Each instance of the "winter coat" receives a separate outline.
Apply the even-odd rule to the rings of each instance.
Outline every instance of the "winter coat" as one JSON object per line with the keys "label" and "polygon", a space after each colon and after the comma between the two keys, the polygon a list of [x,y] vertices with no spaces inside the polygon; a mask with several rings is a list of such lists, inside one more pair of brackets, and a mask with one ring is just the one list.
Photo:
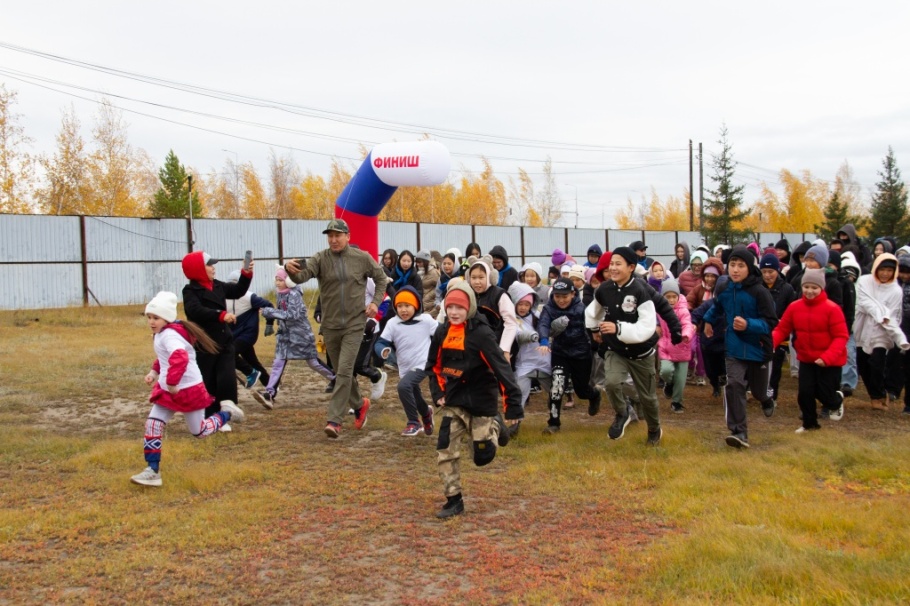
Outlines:
{"label": "winter coat", "polygon": [[[704,322],[713,325],[718,316],[724,316],[727,324],[725,339],[725,348],[728,356],[739,360],[762,362],[770,361],[773,355],[771,332],[778,322],[773,300],[767,288],[763,285],[759,269],[753,265],[748,276],[741,282],[734,282],[726,276],[719,279],[714,292],[714,306],[704,315]],[[735,317],[743,317],[747,322],[746,330],[735,330],[733,326]]]}
{"label": "winter coat", "polygon": [[843,309],[849,333],[853,334],[853,327],[855,322],[856,304],[856,292],[855,285],[851,279],[841,270],[838,275],[843,294]]}
{"label": "winter coat", "polygon": [[849,337],[843,312],[839,306],[829,299],[823,290],[813,299],[801,298],[789,306],[777,326],[773,331],[773,347],[777,348],[781,343],[788,340],[791,334],[795,333],[793,344],[799,362],[812,365],[819,359],[823,360],[828,367],[842,367],[847,363],[846,344]]}
{"label": "winter coat", "polygon": [[680,274],[677,278],[682,296],[687,297],[690,292],[698,285],[701,283],[701,270],[696,274],[690,267]]}
{"label": "winter coat", "polygon": [[642,280],[632,276],[624,285],[618,285],[612,281],[602,283],[595,292],[594,300],[585,310],[587,329],[598,330],[601,322],[605,321],[617,323],[617,332],[613,334],[602,334],[602,342],[599,352],[602,356],[608,349],[628,359],[644,358],[652,354],[659,338],[656,333],[657,321],[657,312],[651,296],[652,289]]}
{"label": "winter coat", "polygon": [[432,339],[425,370],[430,376],[429,386],[434,404],[444,397],[446,406],[458,406],[473,416],[493,417],[502,409],[503,393],[505,393],[505,419],[520,419],[524,416],[521,399],[521,392],[509,363],[505,359],[494,334],[483,317],[478,317],[469,312],[467,322],[452,326],[448,320],[438,326]]}
{"label": "winter coat", "polygon": [[427,313],[435,317],[437,309],[436,302],[436,293],[435,289],[439,279],[440,273],[433,263],[429,263],[427,269],[421,277],[422,281],[423,305],[424,311],[423,313]]}
{"label": "winter coat", "polygon": [[709,338],[704,332],[704,315],[714,306],[714,299],[707,299],[700,306],[690,312],[692,321],[697,327],[700,345],[703,352],[717,353],[721,353],[725,351],[726,318],[722,315],[717,317],[713,326],[713,334]]}
{"label": "winter coat", "polygon": [[[248,291],[244,296],[237,299],[230,299],[226,300],[227,311],[235,315],[236,321],[231,327],[234,340],[252,345],[256,344],[259,334],[259,310],[266,307],[273,307],[271,302]],[[274,322],[270,320],[266,323],[271,326]]]}
{"label": "winter coat", "polygon": [[705,269],[713,266],[718,270],[719,274],[718,279],[725,274],[723,264],[717,257],[710,257],[704,264],[702,270],[701,278],[698,282],[686,296],[687,302],[690,310],[697,308],[705,301],[713,297],[713,293],[706,288],[703,278]]}
{"label": "winter coat", "polygon": [[769,287],[765,285],[768,289],[774,301],[776,315],[779,320],[783,315],[788,306],[798,298],[796,293],[792,286],[779,274],[773,285]]}
{"label": "winter coat", "polygon": [[491,249],[489,253],[491,257],[498,258],[504,262],[503,269],[499,270],[499,276],[496,285],[507,291],[511,284],[518,280],[518,271],[509,264],[509,257],[504,247],[497,245]]}
{"label": "winter coat", "polygon": [[[585,326],[585,307],[577,292],[570,305],[564,309],[558,307],[552,294],[541,312],[538,328],[540,345],[549,347],[553,354],[571,358],[578,358],[591,357],[591,347],[588,332]],[[563,316],[568,316],[569,323],[565,330],[554,339],[550,339],[551,322]]]}
{"label": "winter coat", "polygon": [[691,359],[692,351],[691,341],[695,336],[695,329],[692,323],[687,303],[684,298],[678,297],[676,305],[672,306],[673,310],[679,321],[684,340],[677,344],[673,344],[671,338],[671,330],[664,318],[659,318],[661,329],[661,334],[658,341],[658,351],[660,359],[675,362],[686,362]]}
{"label": "winter coat", "polygon": [[[831,268],[824,267],[826,285],[824,290],[831,301],[842,306],[844,303],[843,288],[837,271]],[[788,280],[791,286],[797,294],[797,298],[802,296],[801,283],[806,268],[802,266],[791,276],[788,275]]]}
{"label": "winter coat", "polygon": [[307,316],[307,309],[302,296],[301,287],[298,285],[283,292],[278,292],[276,296],[276,306],[272,308],[264,308],[260,311],[265,318],[278,320],[278,330],[276,336],[275,358],[287,360],[298,359],[308,360],[318,358],[315,345],[316,340],[311,326]]}
{"label": "winter coat", "polygon": [[[856,283],[856,317],[854,323],[854,336],[857,347],[870,355],[875,348],[892,349],[895,345],[906,348],[907,339],[900,327],[902,319],[903,289],[896,283],[896,277],[886,283],[879,282],[875,273],[882,261],[889,259],[896,262],[896,258],[887,252],[878,256],[873,263],[870,274],[860,276]],[[887,317],[888,323],[883,322]]]}
{"label": "winter coat", "polygon": [[371,277],[375,283],[375,290],[372,302],[378,307],[382,302],[388,279],[378,263],[366,252],[347,246],[338,254],[327,248],[306,259],[300,272],[288,275],[296,284],[302,284],[312,278],[317,278],[319,282],[322,311],[321,323],[324,328],[332,330],[357,329],[361,330],[366,322],[364,295],[367,285],[367,279]]}
{"label": "winter coat", "polygon": [[233,342],[233,337],[230,327],[223,321],[226,314],[226,300],[240,298],[249,290],[252,272],[243,271],[237,283],[225,283],[218,280],[208,281],[202,251],[187,254],[183,261],[183,272],[191,282],[184,287],[182,292],[185,312],[188,320],[198,325],[221,347]]}
{"label": "winter coat", "polygon": [[583,266],[587,268],[597,268],[597,263],[592,264],[589,260],[589,256],[592,254],[597,254],[598,260],[602,256],[603,252],[601,248],[598,244],[592,244],[588,249],[586,255],[586,260]]}
{"label": "winter coat", "polygon": [[906,282],[898,281],[902,289],[903,296],[902,297],[902,316],[901,327],[905,335],[910,339],[910,281]]}
{"label": "winter coat", "polygon": [[859,253],[856,259],[861,268],[864,273],[868,273],[872,265],[872,254],[868,247],[861,241],[856,232],[856,227],[852,224],[848,223],[839,229],[837,233],[845,233],[847,236],[847,240],[844,246],[854,246]]}
{"label": "winter coat", "polygon": [[[680,241],[674,248],[674,259],[670,266],[670,271],[674,277],[680,278],[683,272],[688,270],[690,262],[690,246],[684,241]],[[676,247],[680,246],[682,246],[684,250],[684,257],[681,262],[675,255]],[[682,291],[682,286],[680,286],[680,287]]]}
{"label": "winter coat", "polygon": [[390,298],[394,298],[394,294],[399,290],[406,286],[411,286],[418,294],[419,298],[423,299],[423,280],[419,274],[416,265],[412,265],[406,272],[401,268],[399,259],[399,264],[393,269],[391,278],[386,288],[386,293]]}
{"label": "winter coat", "polygon": [[[484,292],[475,294],[478,313],[487,319],[487,323],[499,339],[502,352],[510,352],[517,330],[517,323],[514,306],[506,290],[491,284]],[[471,266],[483,265],[489,282],[494,274],[492,269],[487,265],[486,261],[477,261]]]}
{"label": "winter coat", "polygon": [[[207,391],[204,385],[201,373],[196,361],[195,340],[181,323],[174,322],[168,324],[154,336],[153,345],[156,357],[151,369],[159,375],[157,382],[153,386],[149,401],[178,412],[189,412],[206,408],[214,399]],[[174,395],[168,391],[168,385],[176,385],[179,391]]]}

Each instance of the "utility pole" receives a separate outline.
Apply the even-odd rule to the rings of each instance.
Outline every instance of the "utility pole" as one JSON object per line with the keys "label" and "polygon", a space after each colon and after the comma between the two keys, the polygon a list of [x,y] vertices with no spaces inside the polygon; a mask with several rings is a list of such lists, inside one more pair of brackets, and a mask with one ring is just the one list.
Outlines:
{"label": "utility pole", "polygon": [[192,195],[193,191],[192,187],[193,179],[192,175],[187,175],[188,189],[188,203],[190,235],[190,249],[193,249],[195,242],[195,235],[193,225],[193,210]]}
{"label": "utility pole", "polygon": [[689,207],[690,223],[689,230],[694,232],[694,197],[693,192],[694,188],[693,179],[693,172],[694,168],[693,163],[693,143],[691,139],[689,141]]}
{"label": "utility pole", "polygon": [[700,191],[699,198],[699,225],[700,231],[703,227],[703,195],[704,191],[703,184],[703,145],[700,141],[698,148],[699,150],[698,154],[699,164],[699,187]]}

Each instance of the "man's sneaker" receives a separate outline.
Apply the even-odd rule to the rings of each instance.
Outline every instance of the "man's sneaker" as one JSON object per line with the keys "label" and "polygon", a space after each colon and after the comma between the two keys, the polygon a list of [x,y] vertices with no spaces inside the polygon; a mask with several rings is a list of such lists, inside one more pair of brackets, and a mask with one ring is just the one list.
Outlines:
{"label": "man's sneaker", "polygon": [[220,427],[219,427],[218,431],[222,433],[228,433],[232,432],[232,428],[230,424],[231,423],[225,423]]}
{"label": "man's sneaker", "polygon": [[769,400],[762,404],[762,408],[763,414],[767,417],[771,417],[774,413],[776,407],[776,403],[773,399],[769,399]]}
{"label": "man's sneaker", "polygon": [[840,390],[845,398],[853,396],[854,390],[847,385],[845,384],[841,386],[841,390]]}
{"label": "man's sneaker", "polygon": [[448,497],[447,501],[436,515],[437,518],[444,519],[452,517],[464,513],[464,504],[460,493],[453,497]]}
{"label": "man's sneaker", "polygon": [[665,396],[665,397],[670,398],[672,397],[673,387],[673,383],[672,383],[667,382],[663,387],[663,392]]}
{"label": "man's sneaker", "polygon": [[595,388],[595,396],[589,400],[588,412],[589,416],[595,416],[599,413],[601,401],[601,394],[599,390]]}
{"label": "man's sneaker", "polygon": [[423,429],[426,436],[432,436],[434,431],[433,415],[431,411],[428,415],[422,417]]}
{"label": "man's sneaker", "polygon": [[807,428],[803,426],[801,426],[795,430],[795,433],[798,434],[806,433],[810,431],[813,431],[818,430],[822,427],[818,426],[812,427]]}
{"label": "man's sneaker", "polygon": [[406,427],[401,433],[402,436],[414,437],[424,432],[424,428],[419,425],[409,423]]}
{"label": "man's sneaker", "polygon": [[833,421],[839,421],[843,418],[844,412],[844,400],[846,396],[842,391],[835,392],[840,395],[840,404],[838,409],[829,412],[829,418]]}
{"label": "man's sneaker", "polygon": [[339,437],[341,431],[341,427],[339,424],[332,422],[328,422],[324,429],[325,434],[330,438],[334,439]]}
{"label": "man's sneaker", "polygon": [[370,400],[366,398],[363,398],[362,405],[359,409],[355,411],[355,420],[354,424],[355,428],[359,430],[363,428],[366,424],[368,412],[370,407]]}
{"label": "man's sneaker", "polygon": [[162,481],[160,473],[153,470],[149,467],[148,467],[140,473],[131,477],[131,482],[141,485],[148,486],[159,487],[162,485]]}
{"label": "man's sneaker", "polygon": [[552,435],[556,434],[560,432],[561,428],[560,426],[552,425],[548,425],[542,430],[542,435]]}
{"label": "man's sneaker", "polygon": [[719,375],[718,380],[719,385],[721,386],[725,386],[727,382],[727,375],[725,374],[721,374],[723,375]]}
{"label": "man's sneaker", "polygon": [[388,376],[385,371],[380,370],[380,380],[371,386],[371,391],[370,396],[371,400],[378,400],[383,396],[385,389]]}
{"label": "man's sneaker", "polygon": [[261,405],[268,410],[272,410],[274,406],[274,397],[269,391],[265,390],[259,391],[251,390],[251,394],[254,399]]}
{"label": "man's sneaker", "polygon": [[497,442],[500,447],[504,447],[508,445],[510,438],[509,428],[503,418],[501,413],[498,413],[494,419],[494,422],[498,424],[499,430]]}
{"label": "man's sneaker", "polygon": [[627,403],[627,415],[629,416],[630,422],[638,422],[639,418],[635,408],[632,403]]}
{"label": "man's sneaker", "polygon": [[259,370],[254,369],[252,373],[246,377],[246,381],[245,385],[246,389],[251,389],[255,385],[259,378],[261,374]]}
{"label": "man's sneaker", "polygon": [[680,403],[676,402],[671,402],[671,408],[672,412],[677,413],[683,413],[685,409],[684,410],[684,406]]}
{"label": "man's sneaker", "polygon": [[704,376],[698,376],[696,379],[696,386],[704,386],[706,385],[706,381]]}
{"label": "man's sneaker", "polygon": [[536,385],[532,383],[529,393],[534,394],[541,393],[541,388],[538,382]]}
{"label": "man's sneaker", "polygon": [[335,385],[335,381],[334,379],[329,382],[324,390],[324,393],[331,393],[334,391]]}
{"label": "man's sneaker", "polygon": [[224,400],[220,402],[221,410],[224,412],[229,412],[231,416],[230,420],[234,422],[243,422],[245,418],[245,414],[243,410],[238,407],[235,403],[229,400]]}
{"label": "man's sneaker", "polygon": [[617,414],[613,423],[609,429],[608,433],[609,439],[616,440],[622,438],[626,429],[632,418],[628,415],[623,415]]}
{"label": "man's sneaker", "polygon": [[749,445],[747,437],[741,433],[732,434],[725,439],[727,445],[739,449],[748,449]]}
{"label": "man's sneaker", "polygon": [[662,428],[658,428],[658,431],[648,431],[647,439],[646,444],[649,446],[659,446],[662,436]]}

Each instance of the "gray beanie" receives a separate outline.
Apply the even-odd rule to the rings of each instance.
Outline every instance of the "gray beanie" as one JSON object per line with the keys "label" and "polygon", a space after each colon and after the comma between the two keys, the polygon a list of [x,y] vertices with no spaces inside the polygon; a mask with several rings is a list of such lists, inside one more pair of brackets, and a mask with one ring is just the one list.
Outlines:
{"label": "gray beanie", "polygon": [[680,296],[681,294],[677,278],[668,278],[661,283],[661,294],[675,293]]}
{"label": "gray beanie", "polygon": [[802,278],[801,285],[809,284],[813,284],[824,290],[826,285],[825,278],[825,273],[824,269],[806,269]]}

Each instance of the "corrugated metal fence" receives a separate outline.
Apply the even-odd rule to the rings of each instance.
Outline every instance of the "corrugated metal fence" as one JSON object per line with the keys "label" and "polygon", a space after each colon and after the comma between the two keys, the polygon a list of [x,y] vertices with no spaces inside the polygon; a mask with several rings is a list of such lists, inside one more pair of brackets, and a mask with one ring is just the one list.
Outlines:
{"label": "corrugated metal fence", "polygon": [[[323,220],[236,220],[196,219],[191,228],[188,220],[79,216],[0,215],[0,279],[5,286],[0,295],[0,309],[32,309],[92,305],[123,305],[144,303],[161,290],[181,291],[185,281],[179,262],[190,249],[204,250],[219,260],[218,277],[224,279],[231,270],[240,268],[244,251],[252,250],[258,265],[252,288],[261,293],[273,289],[273,267],[289,258],[307,256],[326,247]],[[379,227],[379,249],[426,249],[444,251],[455,246],[463,252],[469,242],[477,242],[485,252],[498,243],[511,253],[510,263],[517,268],[527,262],[538,261],[546,272],[553,248],[561,248],[583,263],[588,248],[596,243],[606,250],[641,239],[649,245],[648,255],[669,264],[672,260],[676,242],[685,241],[693,247],[703,240],[698,232],[680,231],[670,232],[558,228],[535,228],[382,222]],[[759,239],[763,247],[786,236],[793,246],[804,239],[815,238],[810,234],[762,234]]]}

